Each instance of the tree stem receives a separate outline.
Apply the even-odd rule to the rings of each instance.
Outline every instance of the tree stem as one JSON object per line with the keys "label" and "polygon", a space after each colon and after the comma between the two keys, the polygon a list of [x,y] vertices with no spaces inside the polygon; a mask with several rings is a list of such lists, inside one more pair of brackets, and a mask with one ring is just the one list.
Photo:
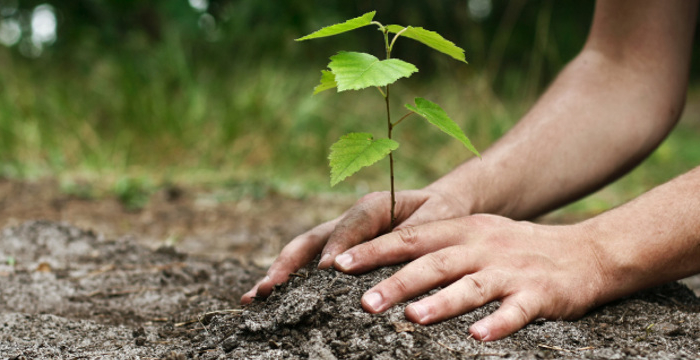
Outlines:
{"label": "tree stem", "polygon": [[[391,200],[390,223],[390,232],[394,229],[396,220],[395,211],[395,207],[396,203],[395,198],[395,183],[394,170],[393,151],[389,153],[390,171],[390,184]],[[385,89],[385,98],[387,117],[388,138],[392,140],[392,135],[393,125],[391,121],[390,111],[389,88],[388,84]]]}
{"label": "tree stem", "polygon": [[[389,153],[390,169],[390,185],[391,199],[390,222],[390,226],[389,231],[393,231],[396,222],[395,209],[396,201],[395,199],[394,170],[393,151]],[[391,121],[389,91],[389,85],[385,85],[385,99],[387,118],[388,139],[392,139],[392,135],[393,125]],[[391,56],[391,51],[392,49],[388,37],[388,29],[382,26],[386,51],[386,57],[388,60]]]}

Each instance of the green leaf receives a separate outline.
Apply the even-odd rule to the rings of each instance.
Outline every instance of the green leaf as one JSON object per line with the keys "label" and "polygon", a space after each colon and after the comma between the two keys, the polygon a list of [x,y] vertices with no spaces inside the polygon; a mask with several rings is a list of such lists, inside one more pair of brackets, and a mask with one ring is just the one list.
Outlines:
{"label": "green leaf", "polygon": [[[465,59],[464,50],[459,47],[436,32],[424,29],[421,27],[414,27],[408,26],[404,32],[399,36],[404,36],[420,42],[459,61],[467,63]],[[388,25],[387,28],[391,33],[398,33],[404,29],[404,27],[399,25]]]}
{"label": "green leaf", "polygon": [[374,140],[371,134],[367,133],[350,133],[343,136],[335,143],[331,147],[331,152],[329,156],[331,171],[331,186],[334,186],[341,181],[360,170],[361,168],[372,165],[386,156],[392,151],[397,149],[399,145],[396,141],[385,138]]}
{"label": "green leaf", "polygon": [[370,54],[354,52],[339,52],[338,54],[331,57],[331,61],[328,66],[334,74],[339,92],[347,90],[357,90],[374,86],[384,86],[392,83],[401,78],[408,77],[419,70],[414,65],[398,59],[391,59],[381,60]]}
{"label": "green leaf", "polygon": [[422,98],[415,98],[415,106],[408,104],[405,105],[407,109],[427,119],[432,124],[436,126],[441,130],[451,136],[463,143],[465,147],[477,156],[481,158],[480,154],[460,128],[447,114],[440,106],[432,102]]}
{"label": "green leaf", "polygon": [[322,76],[320,82],[320,84],[315,87],[313,93],[314,95],[320,92],[337,87],[337,84],[335,80],[335,75],[330,71],[322,70]]}
{"label": "green leaf", "polygon": [[317,38],[331,36],[346,32],[360,28],[371,24],[376,11],[372,11],[359,17],[348,20],[342,23],[331,25],[305,36],[294,40],[296,41],[302,41]]}

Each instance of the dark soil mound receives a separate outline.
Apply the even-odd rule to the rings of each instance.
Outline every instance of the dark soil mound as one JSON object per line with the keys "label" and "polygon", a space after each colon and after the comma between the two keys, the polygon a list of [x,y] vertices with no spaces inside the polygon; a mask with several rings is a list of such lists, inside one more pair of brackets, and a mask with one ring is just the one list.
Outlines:
{"label": "dark soil mound", "polygon": [[402,306],[396,306],[384,314],[370,315],[360,308],[360,296],[378,281],[391,275],[397,268],[386,268],[360,276],[350,276],[332,270],[318,271],[312,266],[303,270],[288,283],[278,288],[268,299],[255,302],[239,315],[216,318],[210,326],[210,331],[216,334],[219,340],[202,340],[206,347],[219,347],[232,358],[263,359],[296,358],[331,359],[440,359],[463,358],[595,358],[606,359],[633,356],[644,358],[700,357],[699,337],[700,333],[700,301],[685,286],[674,283],[652,289],[597,310],[579,321],[535,322],[509,338],[491,343],[484,343],[471,339],[467,330],[469,325],[494,310],[498,304],[491,304],[468,314],[432,326],[421,326],[405,321]]}
{"label": "dark soil mound", "polygon": [[685,286],[674,283],[655,288],[600,308],[578,321],[537,321],[505,340],[485,344],[471,339],[467,331],[468,326],[494,309],[498,304],[492,304],[465,315],[431,326],[419,326],[405,321],[402,306],[396,306],[382,315],[370,315],[361,309],[359,299],[365,291],[397,269],[385,268],[360,276],[350,276],[332,270],[318,271],[312,265],[292,276],[292,280],[276,289],[268,299],[256,301],[244,309],[237,308],[238,298],[262,272],[231,260],[215,261],[188,257],[169,248],[151,250],[137,245],[129,239],[108,240],[70,226],[44,222],[31,222],[18,227],[4,229],[0,241],[0,359],[68,358],[93,359],[99,358],[234,359],[370,359],[535,358],[700,358],[700,301]]}

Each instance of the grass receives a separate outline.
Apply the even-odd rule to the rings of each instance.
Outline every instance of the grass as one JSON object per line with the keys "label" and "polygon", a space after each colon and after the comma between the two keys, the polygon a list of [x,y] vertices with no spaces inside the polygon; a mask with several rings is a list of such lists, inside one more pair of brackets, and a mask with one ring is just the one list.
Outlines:
{"label": "grass", "polygon": [[[123,197],[125,202],[138,208],[151,190],[171,183],[195,186],[269,189],[296,197],[328,192],[359,195],[368,191],[388,189],[385,164],[367,168],[335,188],[330,189],[327,160],[328,148],[341,134],[362,129],[384,137],[383,98],[373,91],[311,94],[318,80],[317,66],[281,66],[276,59],[236,63],[223,69],[193,62],[185,49],[166,45],[143,56],[108,54],[91,60],[88,67],[55,62],[43,58],[32,65],[0,48],[0,155],[0,176],[27,179],[50,176],[58,178],[66,192],[88,197],[107,192]],[[533,99],[505,100],[492,92],[488,80],[472,68],[439,63],[439,72],[450,76],[407,81],[393,89],[395,117],[406,112],[402,105],[419,95],[439,103],[463,127],[478,149],[484,149],[513,125]],[[591,214],[610,208],[700,163],[700,122],[696,111],[690,111],[675,131],[644,164],[617,183],[588,198],[564,208],[559,214]],[[395,131],[402,148],[396,155],[397,189],[422,187],[465,160],[469,156],[458,142],[453,141],[414,116]],[[690,93],[690,105],[700,101],[700,91]],[[524,77],[512,81],[522,85]]]}

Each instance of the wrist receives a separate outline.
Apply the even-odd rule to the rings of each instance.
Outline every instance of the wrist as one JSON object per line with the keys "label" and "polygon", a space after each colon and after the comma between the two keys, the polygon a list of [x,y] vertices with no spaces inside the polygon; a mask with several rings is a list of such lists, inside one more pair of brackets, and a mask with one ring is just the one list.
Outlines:
{"label": "wrist", "polygon": [[599,290],[595,296],[599,304],[605,303],[633,293],[644,288],[662,283],[661,274],[653,270],[652,260],[645,256],[644,245],[638,241],[643,241],[643,235],[637,234],[624,224],[615,219],[611,219],[609,213],[605,213],[576,225],[582,229],[583,237],[582,241],[589,247],[595,259],[596,270],[599,280],[597,286]]}
{"label": "wrist", "polygon": [[621,289],[620,285],[622,278],[617,265],[618,261],[615,250],[606,236],[601,230],[594,218],[571,226],[576,229],[577,236],[576,241],[579,245],[589,251],[587,253],[589,274],[584,275],[590,279],[589,284],[590,296],[595,307],[613,300],[626,294],[616,292]]}

